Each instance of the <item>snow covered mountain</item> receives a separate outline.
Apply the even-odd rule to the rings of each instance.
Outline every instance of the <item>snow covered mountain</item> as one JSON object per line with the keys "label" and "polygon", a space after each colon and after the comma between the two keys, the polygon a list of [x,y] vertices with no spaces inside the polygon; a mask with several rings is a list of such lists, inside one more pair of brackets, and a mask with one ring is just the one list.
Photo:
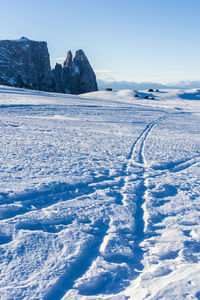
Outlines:
{"label": "snow covered mountain", "polygon": [[200,299],[200,149],[200,92],[195,90],[163,90],[149,93],[142,91],[137,92],[139,97],[135,97],[135,92],[130,90],[115,92],[98,92],[76,96],[33,91],[0,86],[1,173],[0,178],[0,299],[135,299]]}

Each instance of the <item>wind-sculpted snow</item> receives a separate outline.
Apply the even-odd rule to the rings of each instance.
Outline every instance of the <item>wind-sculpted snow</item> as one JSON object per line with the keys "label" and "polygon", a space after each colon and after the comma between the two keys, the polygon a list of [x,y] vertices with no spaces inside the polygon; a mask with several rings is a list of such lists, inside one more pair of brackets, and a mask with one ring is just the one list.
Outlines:
{"label": "wind-sculpted snow", "polygon": [[200,251],[200,188],[200,150],[199,121],[200,105],[197,91],[164,91],[151,93],[154,99],[142,99],[146,92],[138,92],[139,99],[134,97],[134,91],[100,92],[77,96],[51,94],[3,87],[0,90],[1,173],[0,206],[0,299],[121,299],[199,299],[200,291],[199,267]]}

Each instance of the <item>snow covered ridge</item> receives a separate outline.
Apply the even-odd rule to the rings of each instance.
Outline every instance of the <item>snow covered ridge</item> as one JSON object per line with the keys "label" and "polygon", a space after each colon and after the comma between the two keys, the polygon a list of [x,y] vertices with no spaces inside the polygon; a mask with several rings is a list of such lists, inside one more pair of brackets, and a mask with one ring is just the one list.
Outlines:
{"label": "snow covered ridge", "polygon": [[96,91],[98,90],[95,74],[83,50],[77,50],[73,59],[71,51],[68,52],[67,57],[63,65],[57,64],[53,70],[51,70],[49,54],[46,42],[42,42],[30,40],[23,36],[20,40],[0,40],[0,84],[23,88],[43,91],[63,93],[74,94]]}
{"label": "snow covered ridge", "polygon": [[[0,299],[121,299],[200,299],[200,214],[200,131],[199,127],[200,109],[200,92],[193,90],[162,90],[150,93],[138,90],[139,97],[134,97],[136,91],[98,92],[76,96],[72,95],[62,95],[0,86],[1,173],[0,178]],[[147,94],[152,95],[148,100],[143,97]]]}

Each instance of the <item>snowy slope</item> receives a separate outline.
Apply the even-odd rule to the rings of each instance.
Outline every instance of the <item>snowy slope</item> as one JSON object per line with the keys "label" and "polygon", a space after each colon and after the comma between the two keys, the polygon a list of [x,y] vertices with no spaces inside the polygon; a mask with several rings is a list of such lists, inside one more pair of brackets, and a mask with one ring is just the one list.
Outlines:
{"label": "snowy slope", "polygon": [[[139,98],[134,97],[135,91],[98,92],[77,96],[53,94],[12,88],[0,86],[0,128],[1,132],[0,183],[0,299],[179,299],[200,299],[200,193],[199,189],[200,185],[200,92],[193,90],[165,90],[151,93],[139,92]],[[146,94],[156,99],[143,99]]]}

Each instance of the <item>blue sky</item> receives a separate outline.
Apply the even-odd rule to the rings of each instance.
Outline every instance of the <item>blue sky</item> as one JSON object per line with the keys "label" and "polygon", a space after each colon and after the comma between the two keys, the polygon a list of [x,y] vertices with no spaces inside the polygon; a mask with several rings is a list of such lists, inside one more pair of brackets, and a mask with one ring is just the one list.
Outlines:
{"label": "blue sky", "polygon": [[142,81],[151,81],[163,83],[182,80],[200,80],[200,20],[199,16],[200,6],[200,0],[92,0],[16,0],[0,0],[1,9],[0,26],[0,39],[14,39],[25,36],[31,39],[47,41],[53,65],[56,61],[62,62],[69,49],[73,51],[82,48],[85,52],[95,70],[98,78],[141,82]]}

